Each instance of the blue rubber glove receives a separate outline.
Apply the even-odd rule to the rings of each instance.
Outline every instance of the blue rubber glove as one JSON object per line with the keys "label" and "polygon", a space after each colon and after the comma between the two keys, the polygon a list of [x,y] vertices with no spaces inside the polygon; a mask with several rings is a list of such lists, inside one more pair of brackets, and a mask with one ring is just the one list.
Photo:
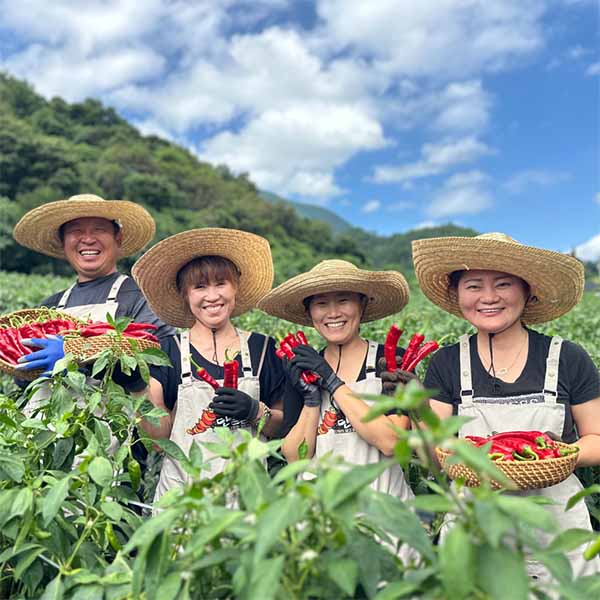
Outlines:
{"label": "blue rubber glove", "polygon": [[43,375],[51,375],[56,362],[64,357],[64,339],[59,336],[50,336],[46,338],[32,338],[22,340],[23,345],[34,348],[41,348],[30,354],[20,357],[18,361],[19,365],[15,368],[18,370],[31,370],[44,369]]}

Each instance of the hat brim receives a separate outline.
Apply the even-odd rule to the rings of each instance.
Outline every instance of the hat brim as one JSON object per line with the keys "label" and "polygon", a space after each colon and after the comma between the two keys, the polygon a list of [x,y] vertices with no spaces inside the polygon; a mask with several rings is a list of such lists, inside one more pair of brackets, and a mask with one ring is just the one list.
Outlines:
{"label": "hat brim", "polygon": [[161,241],[147,251],[135,264],[132,269],[132,275],[142,290],[150,306],[157,316],[165,322],[176,327],[191,327],[195,320],[188,303],[178,291],[176,283],[177,274],[183,266],[195,258],[203,256],[221,256],[233,262],[241,273],[235,301],[235,308],[231,316],[238,316],[255,307],[261,297],[265,295],[271,288],[274,276],[273,264],[269,242],[264,238],[254,234],[233,229],[217,228],[204,228],[191,230],[174,235]]}
{"label": "hat brim", "polygon": [[533,324],[551,321],[565,314],[581,300],[584,287],[584,267],[576,258],[557,252],[533,247],[517,243],[487,238],[446,237],[416,240],[412,243],[415,272],[422,291],[432,302],[451,314],[464,318],[455,294],[449,288],[449,274],[455,271],[480,269],[504,272],[520,277],[530,285],[532,300],[526,304],[522,317],[523,322]]}
{"label": "hat brim", "polygon": [[62,225],[77,218],[96,217],[118,222],[122,233],[120,256],[124,257],[138,252],[153,238],[155,231],[155,224],[152,217],[145,208],[133,202],[122,200],[100,200],[62,200],[41,205],[25,214],[13,229],[13,236],[19,244],[35,251],[55,258],[66,259],[62,242],[59,236],[59,230]]}
{"label": "hat brim", "polygon": [[399,312],[407,305],[410,295],[408,283],[402,274],[396,271],[371,271],[356,269],[333,268],[329,270],[311,271],[293,277],[268,293],[259,303],[258,308],[271,315],[301,325],[314,326],[312,321],[306,310],[303,302],[307,297],[330,292],[353,292],[363,294],[368,300],[361,322],[371,322]]}

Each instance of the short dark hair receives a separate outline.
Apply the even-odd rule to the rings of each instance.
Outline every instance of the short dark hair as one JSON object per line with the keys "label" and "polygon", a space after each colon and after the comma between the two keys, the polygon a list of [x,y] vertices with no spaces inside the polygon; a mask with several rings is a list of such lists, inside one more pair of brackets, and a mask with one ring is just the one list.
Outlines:
{"label": "short dark hair", "polygon": [[199,283],[207,284],[211,281],[229,281],[238,287],[241,274],[237,266],[231,261],[224,257],[216,255],[208,255],[195,258],[184,265],[178,272],[176,278],[176,285],[180,294],[185,294],[190,287]]}
{"label": "short dark hair", "polygon": [[[58,235],[61,242],[62,243],[64,243],[64,230],[67,224],[71,222],[72,221],[67,221],[60,226],[58,231]],[[114,231],[114,235],[116,236],[119,232],[121,230],[121,226],[119,224],[116,220],[112,220],[106,219],[108,220],[112,223]],[[76,219],[71,219],[74,220]]]}

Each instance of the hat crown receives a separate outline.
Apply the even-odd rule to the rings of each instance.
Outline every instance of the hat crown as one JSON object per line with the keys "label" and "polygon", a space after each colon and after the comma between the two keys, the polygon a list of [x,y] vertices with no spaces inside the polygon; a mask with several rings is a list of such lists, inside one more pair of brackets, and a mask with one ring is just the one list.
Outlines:
{"label": "hat crown", "polygon": [[339,271],[340,269],[347,270],[358,271],[358,267],[351,263],[351,262],[339,259],[328,259],[320,262],[309,271],[314,274],[325,271]]}
{"label": "hat crown", "polygon": [[68,198],[69,201],[82,201],[99,202],[97,201],[105,202],[106,200],[99,196],[92,194],[78,194],[80,195],[75,195]]}
{"label": "hat crown", "polygon": [[499,232],[491,232],[487,233],[481,234],[475,237],[478,239],[486,239],[504,242],[520,244],[521,243],[506,234]]}

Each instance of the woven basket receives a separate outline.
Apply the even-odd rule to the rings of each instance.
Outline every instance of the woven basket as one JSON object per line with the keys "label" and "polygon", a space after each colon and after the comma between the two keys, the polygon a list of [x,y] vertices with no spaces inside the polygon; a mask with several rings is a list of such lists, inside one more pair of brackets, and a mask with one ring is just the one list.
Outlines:
{"label": "woven basket", "polygon": [[[549,458],[532,461],[498,461],[493,463],[522,490],[538,489],[553,486],[564,480],[573,473],[577,460],[577,452],[560,458]],[[443,469],[452,480],[461,479],[468,487],[476,487],[482,484],[477,474],[469,467],[463,464],[446,464],[446,460],[451,456],[451,452],[437,447],[435,452]],[[492,480],[492,487],[498,489],[504,486]],[[555,443],[561,447],[570,447],[570,445],[559,442]]]}
{"label": "woven basket", "polygon": [[[84,364],[93,361],[98,354],[104,350],[110,348],[116,348],[117,342],[116,336],[109,334],[103,334],[98,336],[86,337],[76,336],[70,337],[66,337],[64,347],[65,353],[72,353],[77,363]],[[156,348],[160,349],[160,344],[156,342],[144,339],[123,337],[118,344],[120,351],[126,354],[133,355],[133,350],[131,342],[137,343],[140,351],[152,348]]]}
{"label": "woven basket", "polygon": [[[45,315],[54,318],[61,318],[68,319],[74,322],[82,324],[85,322],[80,319],[76,318],[69,314],[51,309],[51,313],[47,308],[34,308],[32,309],[23,309],[15,311],[0,317],[0,326],[7,326],[13,318],[18,317],[25,319],[37,320]],[[15,365],[0,359],[0,371],[4,372],[11,376],[24,380],[30,381],[35,379],[41,375],[42,369],[25,371],[15,369]]]}

